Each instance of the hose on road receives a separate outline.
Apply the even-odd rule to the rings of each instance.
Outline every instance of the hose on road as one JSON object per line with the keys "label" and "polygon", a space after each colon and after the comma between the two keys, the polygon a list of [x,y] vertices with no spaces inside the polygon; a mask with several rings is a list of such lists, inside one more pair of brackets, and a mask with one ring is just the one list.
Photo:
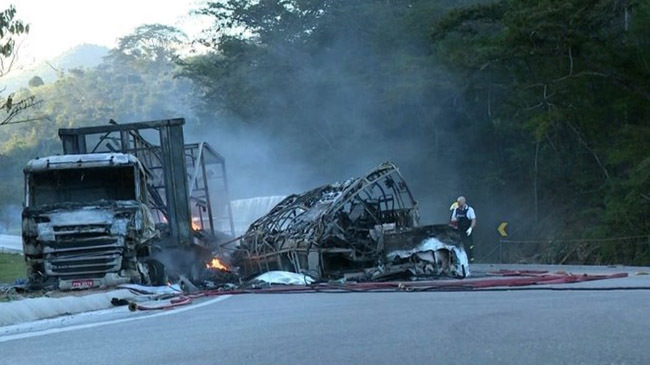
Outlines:
{"label": "hose on road", "polygon": [[499,279],[478,279],[421,281],[407,282],[373,282],[351,283],[316,283],[306,286],[274,286],[263,288],[224,290],[205,290],[195,294],[176,294],[165,304],[154,306],[143,305],[133,302],[129,303],[130,311],[145,310],[167,310],[192,303],[192,300],[204,297],[245,294],[281,294],[304,293],[350,293],[423,292],[439,291],[444,292],[460,292],[464,291],[481,292],[512,291],[604,291],[627,290],[650,290],[650,286],[618,287],[547,287],[538,285],[574,283],[627,277],[628,273],[621,273],[602,275],[578,275],[562,273],[550,274],[546,271],[505,271],[489,272],[490,275],[503,277]]}

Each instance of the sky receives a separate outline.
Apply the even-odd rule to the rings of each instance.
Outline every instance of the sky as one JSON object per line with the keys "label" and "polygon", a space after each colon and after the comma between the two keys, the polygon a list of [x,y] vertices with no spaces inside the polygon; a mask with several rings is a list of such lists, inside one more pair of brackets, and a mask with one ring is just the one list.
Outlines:
{"label": "sky", "polygon": [[130,33],[138,26],[144,24],[158,23],[175,26],[192,36],[205,27],[205,22],[201,22],[189,14],[192,9],[196,9],[205,0],[32,0],[0,0],[0,10],[4,10],[12,3],[17,9],[16,17],[30,24],[30,34],[23,40],[20,50],[17,71],[30,68],[45,60],[53,58],[75,46],[86,43],[110,47],[114,47],[118,38]]}

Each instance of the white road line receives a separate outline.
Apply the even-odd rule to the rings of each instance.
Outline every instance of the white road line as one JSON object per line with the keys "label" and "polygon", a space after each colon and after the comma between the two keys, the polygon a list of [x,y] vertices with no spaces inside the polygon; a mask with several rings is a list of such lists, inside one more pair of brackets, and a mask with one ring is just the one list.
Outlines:
{"label": "white road line", "polygon": [[93,328],[108,325],[128,322],[153,318],[158,317],[171,315],[195,309],[228,299],[232,295],[223,295],[208,301],[197,304],[193,304],[186,307],[170,310],[166,310],[155,314],[135,317],[112,320],[101,322],[91,323],[60,328],[55,328],[39,331],[16,334],[0,337],[0,343],[15,340],[41,336],[58,333],[73,331],[83,329]]}

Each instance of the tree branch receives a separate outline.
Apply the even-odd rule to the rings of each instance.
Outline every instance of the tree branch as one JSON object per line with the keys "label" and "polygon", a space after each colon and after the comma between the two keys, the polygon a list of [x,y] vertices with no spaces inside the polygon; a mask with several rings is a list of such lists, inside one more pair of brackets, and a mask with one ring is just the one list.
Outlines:
{"label": "tree branch", "polygon": [[578,138],[578,140],[588,152],[590,152],[599,166],[603,172],[607,181],[611,180],[610,179],[609,173],[605,166],[603,164],[598,156],[595,152],[587,143],[582,137],[580,133],[577,129],[572,123],[567,120],[566,123],[572,130],[576,135]]}
{"label": "tree branch", "polygon": [[40,116],[38,117],[34,117],[25,119],[17,120],[13,120],[6,122],[1,123],[0,125],[8,125],[25,123],[37,121],[41,121],[46,120],[51,122],[52,120],[50,117],[46,116]]}
{"label": "tree branch", "polygon": [[11,124],[15,124],[11,122],[18,114],[25,110],[35,107],[39,105],[44,101],[40,100],[36,100],[35,96],[31,96],[14,103],[11,96],[5,100],[4,104],[0,105],[0,110],[5,109],[7,114],[4,119],[0,119],[0,125]]}

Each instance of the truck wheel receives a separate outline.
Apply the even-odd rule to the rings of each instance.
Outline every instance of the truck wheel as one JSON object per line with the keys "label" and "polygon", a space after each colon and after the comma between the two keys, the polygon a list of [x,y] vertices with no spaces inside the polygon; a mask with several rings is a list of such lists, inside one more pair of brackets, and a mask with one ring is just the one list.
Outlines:
{"label": "truck wheel", "polygon": [[153,259],[145,261],[147,265],[149,272],[149,278],[152,286],[162,286],[167,284],[167,275],[165,269],[165,267],[160,261]]}

